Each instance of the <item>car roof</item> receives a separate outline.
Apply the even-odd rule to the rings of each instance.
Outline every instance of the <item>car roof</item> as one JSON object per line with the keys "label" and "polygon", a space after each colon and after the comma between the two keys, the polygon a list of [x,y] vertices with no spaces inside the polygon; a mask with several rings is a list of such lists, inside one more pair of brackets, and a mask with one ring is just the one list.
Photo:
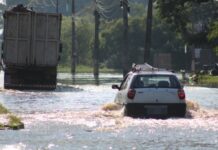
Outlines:
{"label": "car roof", "polygon": [[176,74],[175,74],[171,71],[167,69],[157,68],[153,67],[147,63],[143,63],[145,64],[133,64],[132,69],[128,74],[129,76],[130,74],[134,76],[137,75],[171,75],[176,76]]}
{"label": "car roof", "polygon": [[176,75],[172,72],[166,70],[164,71],[136,71],[131,73],[131,74],[136,75],[174,75],[174,76]]}

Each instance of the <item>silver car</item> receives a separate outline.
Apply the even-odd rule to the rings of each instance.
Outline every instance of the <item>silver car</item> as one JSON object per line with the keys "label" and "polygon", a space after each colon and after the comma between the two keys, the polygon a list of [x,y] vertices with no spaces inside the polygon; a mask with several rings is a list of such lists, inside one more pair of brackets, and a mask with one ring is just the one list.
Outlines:
{"label": "silver car", "polygon": [[184,117],[186,113],[186,108],[185,93],[176,75],[169,71],[165,71],[154,68],[146,64],[142,65],[137,65],[131,72],[126,75],[120,86],[116,85],[112,85],[112,89],[117,89],[119,90],[115,98],[115,103],[122,105],[124,105],[124,114],[128,116],[137,117],[167,117],[171,116],[180,117]]}

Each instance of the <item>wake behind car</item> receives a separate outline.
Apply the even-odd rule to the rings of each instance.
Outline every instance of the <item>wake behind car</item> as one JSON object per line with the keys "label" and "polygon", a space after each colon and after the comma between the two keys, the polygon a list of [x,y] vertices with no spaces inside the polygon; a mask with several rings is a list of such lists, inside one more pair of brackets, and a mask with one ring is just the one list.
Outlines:
{"label": "wake behind car", "polygon": [[115,103],[119,104],[124,106],[124,115],[135,117],[177,117],[184,117],[186,113],[186,108],[185,93],[182,86],[179,81],[176,75],[172,72],[155,68],[145,63],[141,65],[135,65],[132,69],[132,71],[128,73],[122,82],[120,86],[116,85],[112,85],[112,89],[117,89],[119,90],[115,98]]}

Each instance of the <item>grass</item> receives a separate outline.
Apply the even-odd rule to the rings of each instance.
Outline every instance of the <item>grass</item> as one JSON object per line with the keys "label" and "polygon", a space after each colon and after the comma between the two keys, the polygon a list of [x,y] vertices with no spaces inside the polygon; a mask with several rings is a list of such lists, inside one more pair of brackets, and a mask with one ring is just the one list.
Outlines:
{"label": "grass", "polygon": [[20,118],[10,113],[5,107],[0,104],[0,115],[7,114],[8,114],[7,116],[9,120],[8,124],[6,125],[4,125],[0,123],[0,130],[5,129],[7,128],[16,130],[18,129],[22,129],[24,128],[24,124],[22,123]]}
{"label": "grass", "polygon": [[198,84],[203,85],[211,86],[214,87],[218,87],[218,76],[203,75],[200,75],[199,78]]}
{"label": "grass", "polygon": [[[0,104],[0,115],[3,114],[8,114],[9,112],[7,109]],[[0,123],[0,130],[4,129],[6,127],[4,125]]]}
{"label": "grass", "polygon": [[4,125],[0,123],[0,130],[3,129],[4,129]]}
{"label": "grass", "polygon": [[7,109],[3,106],[0,104],[0,114],[5,114],[9,113],[8,109]]}
{"label": "grass", "polygon": [[20,118],[14,115],[10,115],[9,118],[9,122],[8,127],[12,129],[23,129],[24,128],[24,124],[22,123]]}
{"label": "grass", "polygon": [[[89,66],[79,65],[76,67],[76,72],[79,73],[92,73],[93,71],[93,67]],[[71,71],[71,67],[66,65],[59,65],[58,68],[58,72],[66,73],[70,73]],[[120,71],[104,67],[100,67],[99,70],[100,68],[99,72],[104,73],[120,73]]]}

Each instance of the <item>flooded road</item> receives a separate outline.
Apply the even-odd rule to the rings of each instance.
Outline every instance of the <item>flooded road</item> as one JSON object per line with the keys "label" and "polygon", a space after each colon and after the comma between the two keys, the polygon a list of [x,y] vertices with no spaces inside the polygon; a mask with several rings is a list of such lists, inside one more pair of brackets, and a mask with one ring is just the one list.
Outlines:
{"label": "flooded road", "polygon": [[120,150],[171,149],[209,149],[214,150],[218,149],[218,88],[185,87],[187,98],[199,105],[200,109],[190,111],[191,117],[183,118],[171,118],[163,120],[159,119],[135,119],[128,117],[123,117],[122,110],[106,111],[102,109],[103,105],[113,102],[117,90],[111,90],[111,84],[118,81],[123,77],[119,75],[104,74],[100,76],[100,85],[96,86],[92,84],[93,80],[92,76],[88,74],[82,74],[78,75],[79,81],[75,85],[71,85],[72,81],[70,80],[71,76],[68,74],[58,74],[59,83],[56,91],[51,92],[4,90],[0,92],[0,103],[2,103],[12,111],[22,117],[25,124],[25,129],[18,131],[0,131],[0,150],[5,150],[10,149],[21,150],[38,149],[42,150],[47,149],[57,150],[62,149],[76,150],[80,149],[95,150],[103,150],[107,149]]}

